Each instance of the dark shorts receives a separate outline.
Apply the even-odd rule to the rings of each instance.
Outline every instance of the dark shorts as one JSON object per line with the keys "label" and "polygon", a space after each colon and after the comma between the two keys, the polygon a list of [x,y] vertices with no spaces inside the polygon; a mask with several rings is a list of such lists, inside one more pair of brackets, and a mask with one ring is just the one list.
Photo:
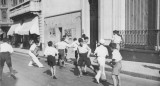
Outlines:
{"label": "dark shorts", "polygon": [[9,52],[0,52],[0,67],[3,67],[5,62],[7,62],[5,63],[9,66],[7,67],[12,67],[11,56]]}
{"label": "dark shorts", "polygon": [[91,62],[89,58],[87,58],[87,54],[89,53],[83,53],[78,55],[80,56],[78,62],[78,66],[80,66],[87,65],[88,67],[91,66]]}
{"label": "dark shorts", "polygon": [[58,50],[59,54],[59,59],[64,60],[65,60],[65,50],[64,49],[60,49]]}
{"label": "dark shorts", "polygon": [[47,58],[47,62],[49,66],[55,66],[56,65],[56,61],[55,56],[49,55]]}
{"label": "dark shorts", "polygon": [[112,75],[119,75],[120,72],[122,67],[121,61],[117,62],[116,63],[113,67],[112,71]]}

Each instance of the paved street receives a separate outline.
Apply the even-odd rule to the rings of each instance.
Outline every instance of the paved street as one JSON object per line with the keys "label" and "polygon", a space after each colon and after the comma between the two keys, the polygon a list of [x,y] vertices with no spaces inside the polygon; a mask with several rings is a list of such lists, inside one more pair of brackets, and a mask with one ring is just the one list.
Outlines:
{"label": "paved street", "polygon": [[[108,82],[104,82],[101,84],[96,84],[94,81],[93,76],[94,78],[94,73],[90,71],[88,72],[90,72],[88,76],[84,76],[79,78],[77,76],[77,70],[75,70],[73,65],[72,64],[68,64],[66,68],[62,69],[59,69],[57,66],[57,78],[59,79],[55,80],[50,78],[50,73],[48,65],[45,63],[44,59],[39,60],[45,65],[45,68],[29,67],[27,66],[29,61],[29,56],[21,54],[17,54],[15,53],[12,55],[13,67],[16,71],[17,80],[15,80],[11,78],[8,77],[8,71],[9,71],[7,67],[5,65],[4,72],[3,81],[2,86],[112,86],[112,82],[110,74],[110,72],[106,72],[107,76],[108,76],[107,79]],[[121,76],[122,78],[122,86],[160,86],[160,82],[146,79],[134,77],[122,74]]]}

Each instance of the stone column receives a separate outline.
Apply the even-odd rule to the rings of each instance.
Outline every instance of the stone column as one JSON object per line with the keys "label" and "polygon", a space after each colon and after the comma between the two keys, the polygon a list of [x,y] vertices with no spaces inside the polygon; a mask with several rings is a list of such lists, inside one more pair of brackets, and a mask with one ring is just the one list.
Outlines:
{"label": "stone column", "polygon": [[81,15],[82,19],[81,17],[82,21],[82,32],[83,30],[82,35],[83,33],[86,34],[86,37],[87,35],[90,39],[90,8],[89,1],[87,0],[81,0],[82,16]]}

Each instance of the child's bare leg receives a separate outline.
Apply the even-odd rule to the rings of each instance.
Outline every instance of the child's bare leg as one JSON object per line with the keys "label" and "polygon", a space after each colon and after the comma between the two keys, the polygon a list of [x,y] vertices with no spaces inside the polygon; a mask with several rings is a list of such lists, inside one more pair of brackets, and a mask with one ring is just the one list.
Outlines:
{"label": "child's bare leg", "polygon": [[114,86],[117,86],[117,82],[116,75],[112,75],[112,78]]}
{"label": "child's bare leg", "polygon": [[55,77],[56,74],[56,66],[53,66],[53,73]]}
{"label": "child's bare leg", "polygon": [[2,86],[2,79],[3,67],[1,67],[0,70],[0,86]]}
{"label": "child's bare leg", "polygon": [[51,73],[51,77],[53,77],[53,67],[52,66],[50,67]]}
{"label": "child's bare leg", "polygon": [[119,75],[117,75],[117,78],[118,86],[121,86],[121,80]]}
{"label": "child's bare leg", "polygon": [[79,76],[82,76],[82,70],[80,66],[78,66],[79,74]]}

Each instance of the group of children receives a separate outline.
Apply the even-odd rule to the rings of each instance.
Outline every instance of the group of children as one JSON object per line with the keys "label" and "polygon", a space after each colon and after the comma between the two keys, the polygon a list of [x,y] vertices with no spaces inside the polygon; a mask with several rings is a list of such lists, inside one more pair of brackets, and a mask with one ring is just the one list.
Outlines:
{"label": "group of children", "polygon": [[[94,52],[94,56],[95,55],[98,57],[96,58],[99,65],[99,69],[97,72],[92,65],[90,60],[91,50],[89,46],[87,45],[88,39],[89,38],[85,36],[83,37],[78,39],[78,40],[75,38],[73,39],[74,41],[71,45],[69,44],[65,41],[66,39],[64,36],[61,40],[61,41],[53,45],[52,41],[49,41],[47,46],[44,52],[45,57],[47,57],[47,62],[50,67],[51,73],[52,73],[51,77],[55,79],[57,79],[56,76],[56,60],[57,58],[60,66],[60,68],[65,67],[65,59],[67,54],[66,49],[70,47],[72,47],[75,52],[76,66],[78,68],[79,72],[79,77],[80,77],[87,73],[86,71],[87,67],[94,71],[96,73],[95,80],[96,80],[98,84],[101,77],[101,76],[105,76],[104,80],[105,78],[106,80],[105,69],[105,62],[106,56],[109,56],[108,50],[105,45],[105,40],[103,39],[102,38],[99,42],[99,46],[97,46]],[[114,86],[119,86],[121,85],[120,80],[119,74],[122,67],[121,61],[122,59],[122,57],[119,51],[120,49],[120,44],[122,41],[121,37],[119,36],[118,31],[113,31],[114,35],[112,41],[109,46],[111,48],[112,52],[112,61],[109,63],[111,64],[113,69],[112,73],[112,77],[114,84]],[[32,53],[31,51],[34,49],[30,48],[30,52],[29,52],[30,56],[32,56],[32,58],[36,63],[37,58],[36,61],[34,58],[31,53]],[[44,66],[37,61],[37,65],[40,67],[44,67]],[[29,65],[30,67],[30,64]]]}

